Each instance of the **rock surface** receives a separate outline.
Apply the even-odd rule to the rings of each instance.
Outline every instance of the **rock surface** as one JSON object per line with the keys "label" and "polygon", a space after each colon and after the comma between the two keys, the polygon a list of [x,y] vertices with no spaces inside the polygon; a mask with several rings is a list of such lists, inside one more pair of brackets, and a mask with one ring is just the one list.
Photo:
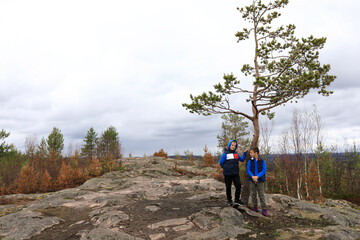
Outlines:
{"label": "rock surface", "polygon": [[[360,239],[360,212],[359,207],[346,201],[328,199],[321,205],[278,194],[266,194],[269,217],[250,211],[248,207],[242,206],[238,208],[227,207],[225,203],[225,185],[209,177],[213,169],[190,165],[187,161],[152,157],[130,158],[121,160],[126,170],[106,174],[99,178],[91,179],[79,187],[46,194],[18,195],[6,196],[9,200],[26,199],[7,205],[0,205],[0,240],[21,239],[100,239],[180,239],[255,239]],[[186,170],[192,177],[180,174],[172,169],[176,166],[180,169]]]}

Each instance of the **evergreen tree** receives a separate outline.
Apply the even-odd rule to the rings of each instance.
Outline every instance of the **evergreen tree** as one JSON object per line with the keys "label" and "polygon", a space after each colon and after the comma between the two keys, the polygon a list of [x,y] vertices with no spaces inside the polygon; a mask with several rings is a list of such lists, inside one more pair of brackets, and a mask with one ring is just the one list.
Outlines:
{"label": "evergreen tree", "polygon": [[[0,145],[0,159],[5,158],[12,156],[17,152],[13,145],[8,145],[4,140]],[[8,133],[4,130],[2,129],[0,132],[0,140],[7,138],[10,134],[11,133]]]}
{"label": "evergreen tree", "polygon": [[[254,43],[254,55],[251,59],[251,64],[244,64],[241,70],[245,76],[250,76],[253,78],[252,89],[245,89],[240,85],[240,81],[232,74],[224,74],[224,82],[214,85],[215,93],[210,91],[197,96],[190,95],[192,102],[189,104],[183,103],[183,106],[192,113],[196,113],[206,115],[232,113],[244,116],[252,122],[254,131],[251,147],[257,147],[260,135],[259,120],[259,114],[267,115],[270,120],[274,115],[273,108],[301,98],[308,94],[311,89],[318,89],[318,93],[328,97],[332,92],[325,89],[335,80],[336,77],[327,73],[330,71],[330,65],[321,65],[319,61],[319,50],[323,48],[327,38],[315,38],[311,36],[307,38],[300,38],[295,37],[295,25],[290,24],[286,27],[282,26],[275,28],[271,22],[276,19],[281,15],[276,10],[284,7],[288,4],[289,0],[277,0],[271,1],[267,4],[263,4],[261,0],[253,0],[251,5],[238,9],[245,21],[250,23],[250,28],[245,28],[241,31],[236,33],[239,42],[248,39],[252,36]],[[247,100],[250,104],[251,110],[250,114],[235,106],[230,100],[231,94],[249,94]]]}
{"label": "evergreen tree", "polygon": [[45,139],[44,136],[41,140],[39,145],[38,145],[36,153],[42,157],[44,157],[48,156],[48,147]]}
{"label": "evergreen tree", "polygon": [[111,126],[109,128],[105,130],[99,140],[97,146],[99,159],[100,158],[104,157],[109,160],[111,155],[114,159],[122,158],[122,152],[121,145],[118,134],[115,127]]}
{"label": "evergreen tree", "polygon": [[[13,183],[22,167],[26,161],[24,155],[19,152],[12,144],[8,145],[4,140],[0,145],[0,194],[4,194],[12,192],[12,190],[9,186]],[[11,134],[2,129],[0,132],[0,140],[7,138]]]}
{"label": "evergreen tree", "polygon": [[56,154],[61,157],[61,153],[64,147],[64,139],[63,135],[59,129],[55,127],[53,127],[53,130],[49,135],[46,141],[47,143],[47,149],[49,153],[52,149],[56,152]]}
{"label": "evergreen tree", "polygon": [[97,134],[94,130],[92,126],[87,132],[87,134],[85,137],[83,146],[82,151],[82,156],[84,156],[91,160],[96,154],[96,149],[98,142],[99,138],[98,140]]}
{"label": "evergreen tree", "polygon": [[229,113],[231,114],[225,114],[220,117],[224,120],[221,127],[221,131],[220,135],[217,136],[218,140],[218,146],[221,150],[222,149],[227,146],[228,142],[231,140],[236,140],[238,143],[238,147],[241,148],[245,148],[241,150],[245,150],[247,148],[249,148],[250,142],[249,138],[247,137],[250,133],[248,130],[248,123],[249,122],[245,121],[245,117],[237,115],[238,114]]}

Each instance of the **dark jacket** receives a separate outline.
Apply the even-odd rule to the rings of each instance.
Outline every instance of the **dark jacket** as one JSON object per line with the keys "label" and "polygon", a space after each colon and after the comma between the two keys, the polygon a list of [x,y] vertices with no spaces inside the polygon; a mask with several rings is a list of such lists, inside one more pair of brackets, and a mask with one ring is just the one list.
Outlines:
{"label": "dark jacket", "polygon": [[257,161],[253,158],[251,158],[248,162],[247,168],[247,172],[249,176],[249,181],[252,181],[253,183],[252,176],[258,176],[258,182],[262,182],[266,181],[266,165],[265,160],[264,160],[259,157]]}
{"label": "dark jacket", "polygon": [[246,155],[245,151],[241,157],[240,156],[235,150],[230,150],[230,146],[233,141],[235,141],[236,143],[236,149],[238,145],[237,146],[237,142],[234,140],[230,140],[226,148],[224,148],[224,152],[221,157],[219,163],[220,165],[223,169],[223,175],[226,176],[235,175],[239,175],[239,166],[238,161],[244,162]]}

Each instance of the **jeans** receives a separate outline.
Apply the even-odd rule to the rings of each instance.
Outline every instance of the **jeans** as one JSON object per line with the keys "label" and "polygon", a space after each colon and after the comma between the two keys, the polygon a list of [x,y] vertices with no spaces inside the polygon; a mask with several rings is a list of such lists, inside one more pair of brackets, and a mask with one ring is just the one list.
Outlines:
{"label": "jeans", "polygon": [[230,201],[232,201],[231,190],[232,183],[233,181],[236,190],[235,191],[235,201],[239,200],[240,198],[241,188],[241,184],[239,175],[233,175],[229,176],[224,176],[225,179],[226,191],[227,200]]}

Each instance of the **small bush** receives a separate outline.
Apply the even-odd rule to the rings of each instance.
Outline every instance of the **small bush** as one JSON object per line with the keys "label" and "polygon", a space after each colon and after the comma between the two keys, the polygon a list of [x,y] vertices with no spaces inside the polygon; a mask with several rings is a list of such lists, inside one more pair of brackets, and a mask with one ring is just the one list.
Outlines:
{"label": "small bush", "polygon": [[162,149],[160,149],[159,152],[156,152],[152,155],[155,157],[161,157],[168,158],[168,154]]}
{"label": "small bush", "polygon": [[210,174],[210,178],[211,177],[221,182],[222,182],[226,181],[224,179],[223,171],[220,165],[216,165],[216,167],[215,171]]}

